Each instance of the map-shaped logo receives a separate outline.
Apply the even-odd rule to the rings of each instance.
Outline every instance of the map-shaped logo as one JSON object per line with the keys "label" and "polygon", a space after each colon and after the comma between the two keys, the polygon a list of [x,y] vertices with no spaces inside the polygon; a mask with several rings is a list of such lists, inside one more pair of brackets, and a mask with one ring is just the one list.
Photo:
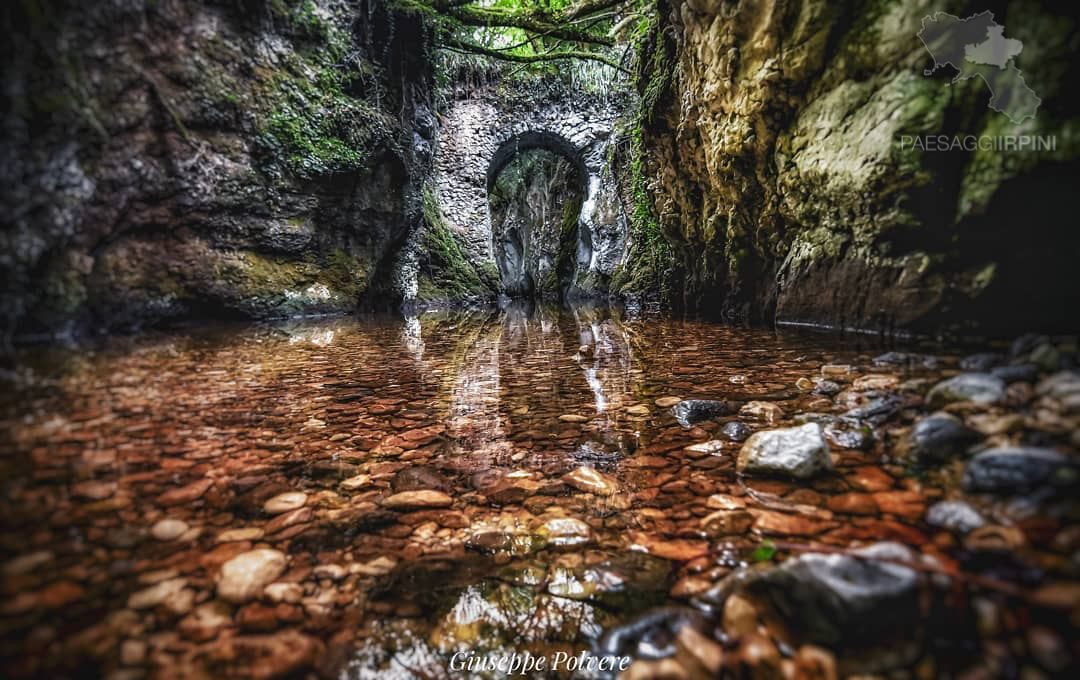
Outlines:
{"label": "map-shaped logo", "polygon": [[991,12],[987,11],[964,19],[941,12],[922,19],[922,30],[917,34],[934,60],[934,67],[923,73],[928,76],[947,64],[960,71],[953,79],[953,83],[980,76],[991,91],[990,108],[1006,115],[1016,124],[1034,115],[1042,100],[1027,85],[1013,61],[1024,49],[1021,41],[1004,37],[1004,27],[996,23]]}

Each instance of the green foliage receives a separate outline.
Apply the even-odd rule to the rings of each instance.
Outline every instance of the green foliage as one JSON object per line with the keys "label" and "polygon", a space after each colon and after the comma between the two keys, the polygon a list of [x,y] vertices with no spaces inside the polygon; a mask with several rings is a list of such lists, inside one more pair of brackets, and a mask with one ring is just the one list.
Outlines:
{"label": "green foliage", "polygon": [[629,217],[631,223],[630,236],[631,245],[627,262],[613,274],[611,290],[624,294],[657,294],[664,299],[670,295],[670,277],[673,258],[673,251],[662,230],[654,209],[645,168],[641,125],[638,121],[633,125],[630,135],[630,159],[629,168],[633,205],[633,210]]}
{"label": "green foliage", "polygon": [[644,137],[646,131],[657,124],[662,104],[670,95],[675,62],[675,44],[662,28],[659,17],[656,13],[636,27],[637,45],[637,80],[641,99],[629,132],[629,173],[633,204],[630,233],[631,245],[627,263],[614,273],[611,289],[624,294],[657,294],[663,299],[670,297],[671,275],[674,254],[657,217],[649,186]]}
{"label": "green foliage", "polygon": [[424,222],[419,250],[420,264],[418,299],[425,301],[435,301],[481,299],[493,297],[498,288],[498,272],[492,267],[476,267],[469,260],[465,250],[458,238],[450,229],[442,214],[432,187],[425,186],[422,199]]}
{"label": "green foliage", "polygon": [[753,562],[761,562],[771,560],[775,555],[777,551],[777,547],[773,541],[766,539],[759,543],[757,547],[751,552],[750,559]]}
{"label": "green foliage", "polygon": [[[366,167],[371,151],[382,143],[391,144],[393,137],[393,121],[369,101],[351,96],[344,91],[349,79],[342,70],[333,66],[317,64],[314,79],[288,71],[274,73],[270,79],[270,91],[264,99],[273,106],[259,115],[262,144],[276,156],[283,159],[290,170],[299,175],[307,177],[358,170]],[[292,65],[296,71],[310,70],[310,62]]]}
{"label": "green foliage", "polygon": [[360,98],[354,93],[364,90],[358,82],[372,73],[373,66],[357,57],[353,48],[350,26],[322,13],[313,0],[269,0],[268,8],[276,30],[291,37],[298,50],[289,54],[282,69],[258,73],[264,84],[256,99],[260,146],[274,159],[299,176],[308,177],[361,170],[366,167],[375,148],[393,144],[395,123],[370,97]]}
{"label": "green foliage", "polygon": [[440,3],[433,0],[391,0],[394,9],[426,16],[437,33],[436,81],[442,91],[454,84],[486,84],[505,79],[529,81],[546,77],[564,78],[571,84],[591,92],[607,94],[613,82],[622,80],[619,62],[623,53],[611,32],[623,18],[638,16],[652,7],[652,0],[616,0],[612,2],[580,2],[576,0],[479,0],[454,3]]}
{"label": "green foliage", "polygon": [[339,248],[331,251],[324,261],[321,276],[332,289],[345,295],[351,300],[358,300],[365,291],[370,280],[368,269],[362,261]]}
{"label": "green foliage", "polygon": [[654,14],[646,25],[641,26],[637,46],[636,75],[639,92],[641,96],[637,117],[639,125],[652,126],[656,124],[660,107],[669,96],[676,66],[674,39],[660,25],[660,17]]}

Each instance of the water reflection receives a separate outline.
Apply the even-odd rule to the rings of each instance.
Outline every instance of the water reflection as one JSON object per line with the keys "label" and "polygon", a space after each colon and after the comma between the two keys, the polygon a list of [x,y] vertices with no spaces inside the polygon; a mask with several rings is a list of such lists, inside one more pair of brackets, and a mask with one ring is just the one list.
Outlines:
{"label": "water reflection", "polygon": [[[395,318],[319,320],[111,338],[78,349],[26,350],[19,384],[0,395],[0,544],[4,568],[0,648],[3,676],[57,676],[125,670],[148,675],[248,675],[257,662],[294,675],[314,668],[348,677],[443,677],[455,651],[570,653],[591,648],[599,632],[642,609],[721,579],[732,559],[698,560],[691,574],[682,563],[721,541],[739,555],[767,534],[845,546],[856,540],[891,538],[917,545],[926,540],[921,518],[929,495],[951,492],[952,477],[930,478],[912,490],[880,466],[885,447],[838,452],[838,473],[811,486],[735,477],[735,443],[690,447],[719,437],[719,421],[683,428],[659,399],[719,397],[776,404],[774,423],[752,414],[733,416],[754,429],[787,425],[799,412],[850,408],[792,388],[799,378],[820,375],[821,364],[869,359],[829,338],[666,319],[627,318],[619,309],[512,306],[499,312],[442,312]],[[223,564],[253,550],[279,550],[284,564],[273,585],[238,603],[217,597]],[[844,513],[851,501],[890,503],[890,512]],[[732,513],[728,524],[703,525],[719,505]],[[937,374],[915,367],[903,379],[932,380]]]}

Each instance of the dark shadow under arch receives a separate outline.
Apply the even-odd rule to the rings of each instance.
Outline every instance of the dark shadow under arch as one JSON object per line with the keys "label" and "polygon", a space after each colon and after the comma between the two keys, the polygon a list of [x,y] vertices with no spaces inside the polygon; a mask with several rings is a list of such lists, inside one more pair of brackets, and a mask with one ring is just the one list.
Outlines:
{"label": "dark shadow under arch", "polygon": [[583,185],[588,181],[589,174],[578,148],[563,136],[554,133],[543,131],[527,131],[512,137],[501,144],[493,155],[488,165],[486,190],[490,193],[499,174],[509,161],[520,152],[532,149],[546,149],[563,156],[573,164]]}

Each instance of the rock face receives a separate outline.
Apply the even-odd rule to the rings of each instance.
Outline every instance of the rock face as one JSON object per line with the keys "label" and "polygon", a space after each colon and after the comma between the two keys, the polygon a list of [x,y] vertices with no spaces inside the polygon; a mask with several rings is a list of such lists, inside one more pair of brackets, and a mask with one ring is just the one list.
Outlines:
{"label": "rock face", "polygon": [[[660,230],[673,240],[676,279],[671,288],[691,307],[733,316],[849,327],[930,329],[978,323],[985,330],[1006,331],[1039,325],[1067,330],[1072,320],[1059,310],[1080,307],[1080,289],[1068,284],[1080,234],[1062,228],[1060,215],[1069,214],[1070,187],[1076,183],[1075,147],[1060,145],[1077,118],[1075,108],[1065,103],[1078,67],[1067,57],[1068,22],[1054,21],[1054,10],[1029,4],[994,17],[1024,48],[1018,62],[1027,85],[1043,100],[1036,116],[1019,126],[986,105],[991,95],[979,77],[952,83],[949,68],[925,75],[935,62],[918,37],[923,18],[937,9],[966,17],[975,12],[961,3],[876,2],[670,0],[659,5],[660,18],[643,50],[644,64],[638,75],[646,182]],[[921,151],[904,136],[1058,135],[1056,152],[955,150]],[[1069,68],[1038,72],[1037,64],[1070,63]]]}
{"label": "rock face", "polygon": [[348,3],[156,3],[122,0],[52,9],[46,21],[30,16],[30,4],[4,13],[14,21],[3,49],[4,99],[22,103],[5,109],[0,179],[6,226],[0,233],[0,332],[3,338],[59,334],[89,329],[135,327],[170,319],[207,316],[266,317],[350,310],[390,278],[389,262],[420,215],[419,185],[430,163],[434,121],[425,104],[430,79],[421,19],[392,13],[383,2],[361,12]]}
{"label": "rock face", "polygon": [[491,226],[495,261],[500,275],[500,290],[509,296],[559,300],[573,278],[581,208],[587,176],[563,156],[544,149],[532,149],[519,153],[500,171],[489,194],[491,203]]}
{"label": "rock face", "polygon": [[802,426],[754,433],[743,445],[737,460],[737,468],[740,472],[783,475],[800,479],[810,478],[833,468],[828,448],[821,426],[816,423],[808,423]]}

